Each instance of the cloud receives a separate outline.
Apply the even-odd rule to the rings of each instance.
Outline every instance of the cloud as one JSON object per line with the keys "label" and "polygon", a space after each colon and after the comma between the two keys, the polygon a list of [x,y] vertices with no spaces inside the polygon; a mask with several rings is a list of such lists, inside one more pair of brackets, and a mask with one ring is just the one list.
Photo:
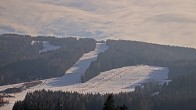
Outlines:
{"label": "cloud", "polygon": [[0,28],[1,32],[16,32],[15,29],[12,28],[12,27],[0,25]]}
{"label": "cloud", "polygon": [[143,0],[0,0],[0,33],[13,32],[21,32],[25,34],[38,35],[43,35],[70,36],[92,37],[98,39],[106,39],[110,38],[117,39],[123,39],[136,40],[157,43],[183,46],[194,47],[196,48],[196,34],[195,30],[196,26],[196,17],[195,13],[196,9],[196,0],[163,0],[165,1],[159,0],[147,0],[149,1]]}
{"label": "cloud", "polygon": [[159,14],[161,15],[157,15],[152,18],[152,20],[157,22],[160,23],[168,23],[172,22],[183,23],[196,23],[196,20],[183,17],[183,14],[182,16],[178,15],[174,15],[164,14]]}

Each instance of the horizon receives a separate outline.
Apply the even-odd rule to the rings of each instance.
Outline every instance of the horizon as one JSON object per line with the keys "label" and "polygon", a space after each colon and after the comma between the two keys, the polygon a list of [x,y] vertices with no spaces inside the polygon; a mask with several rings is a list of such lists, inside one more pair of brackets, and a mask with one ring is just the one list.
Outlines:
{"label": "horizon", "polygon": [[187,47],[196,48],[196,33],[194,29],[196,28],[196,14],[194,13],[196,10],[196,6],[195,8],[196,1],[192,0],[182,1],[184,0],[172,0],[174,1],[167,0],[163,1],[159,0],[155,1],[135,0],[126,1],[128,0],[119,1],[115,0],[114,1],[110,0],[107,1],[101,0],[98,2],[95,0],[57,0],[59,1],[51,0],[0,0],[0,34],[8,33],[12,33],[35,36],[43,35],[44,36],[58,36],[56,37],[75,36],[93,38],[97,40],[114,39],[119,39],[137,41],[167,45]]}

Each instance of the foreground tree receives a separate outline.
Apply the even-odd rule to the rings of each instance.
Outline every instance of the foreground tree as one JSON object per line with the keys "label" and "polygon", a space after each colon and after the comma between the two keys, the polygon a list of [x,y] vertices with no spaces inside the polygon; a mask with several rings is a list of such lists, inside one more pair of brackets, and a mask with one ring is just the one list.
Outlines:
{"label": "foreground tree", "polygon": [[116,110],[128,110],[127,106],[123,104],[122,106],[117,106]]}
{"label": "foreground tree", "polygon": [[114,102],[115,102],[113,98],[113,94],[109,94],[107,98],[105,103],[104,104],[103,110],[115,110],[115,107]]}

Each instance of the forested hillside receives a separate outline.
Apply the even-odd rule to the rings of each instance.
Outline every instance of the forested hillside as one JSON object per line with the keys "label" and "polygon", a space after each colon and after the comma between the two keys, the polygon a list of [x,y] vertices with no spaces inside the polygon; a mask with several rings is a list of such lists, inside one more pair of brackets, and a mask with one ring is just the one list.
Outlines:
{"label": "forested hillside", "polygon": [[[196,76],[182,76],[184,77],[179,77],[174,79],[173,81],[168,84],[164,84],[162,87],[158,85],[153,83],[145,84],[144,88],[138,87],[137,86],[134,92],[126,93],[122,93],[114,95],[114,103],[116,106],[120,105],[126,105],[128,109],[129,110],[195,110],[196,108],[195,101],[196,103]],[[16,102],[13,108],[13,110],[103,110],[104,103],[106,100],[107,94],[103,95],[97,94],[84,94],[64,92],[56,92],[41,90],[43,91],[36,91],[32,93],[28,93],[25,98],[24,101],[20,101]],[[119,109],[122,110],[126,110],[124,109]]]}
{"label": "forested hillside", "polygon": [[3,34],[5,35],[0,35],[0,66],[3,66],[11,63],[16,62],[19,60],[26,59],[28,59],[28,57],[32,57],[38,55],[39,46],[37,45],[31,45],[32,39],[30,36],[25,36],[13,34]]}
{"label": "forested hillside", "polygon": [[[86,38],[82,39],[78,39],[70,37],[71,38],[66,38],[44,37],[35,37],[27,36],[12,34],[5,34],[0,36],[0,85],[15,83],[16,83],[38,79],[42,79],[54,77],[58,76],[62,76],[65,72],[68,69],[85,53],[86,53],[95,49],[96,45],[96,41],[93,39]],[[60,46],[62,47],[60,49],[39,53],[39,50],[43,49],[43,45],[42,41],[49,41],[51,45]],[[32,41],[40,41],[38,42],[37,42],[32,45]]]}
{"label": "forested hillside", "polygon": [[[153,82],[149,83],[141,84],[144,86],[136,86],[134,92],[115,94],[114,99],[109,103],[114,103],[111,110],[126,110],[128,107],[128,110],[195,110],[196,108],[195,102],[196,102],[196,69],[196,49],[178,47],[161,45],[140,42],[130,41],[122,41],[108,40],[106,44],[110,47],[106,52],[100,53],[96,61],[92,62],[83,79],[84,81],[97,75],[101,72],[111,69],[126,66],[139,65],[143,64],[147,65],[160,66],[168,67],[170,71],[169,76],[173,80],[169,83],[166,83],[162,85]],[[23,101],[19,101],[14,104],[13,110],[104,110],[106,105],[106,101],[108,94],[84,94],[56,91],[47,91],[43,90],[41,91],[37,91],[30,93],[28,93]],[[113,108],[118,107],[115,109]]]}
{"label": "forested hillside", "polygon": [[109,70],[126,66],[143,65],[141,64],[145,65],[160,66],[167,67],[171,70],[169,74],[169,78],[173,78],[179,75],[185,74],[189,74],[189,72],[191,72],[195,71],[196,65],[195,63],[196,59],[196,49],[190,48],[179,47],[162,45],[147,43],[134,41],[118,40],[107,40],[106,43],[109,47],[109,49],[104,52],[99,54],[97,60],[91,63],[90,67],[87,70],[85,74],[82,78],[83,82],[87,81],[92,78],[96,76],[101,72]]}

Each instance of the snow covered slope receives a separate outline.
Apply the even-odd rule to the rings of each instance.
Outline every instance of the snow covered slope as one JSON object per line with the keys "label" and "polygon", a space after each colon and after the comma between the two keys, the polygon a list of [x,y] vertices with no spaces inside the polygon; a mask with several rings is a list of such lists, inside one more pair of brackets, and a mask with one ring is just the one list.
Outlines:
{"label": "snow covered slope", "polygon": [[76,91],[82,93],[112,93],[129,92],[134,90],[135,86],[139,85],[142,83],[154,81],[152,82],[162,82],[167,81],[168,77],[168,72],[169,72],[168,68],[162,67],[157,67],[151,66],[141,65],[139,66],[132,66],[115,69],[109,71],[103,72],[101,74],[85,83],[82,83],[69,86],[66,86],[62,88],[55,88],[55,90],[72,91]]}
{"label": "snow covered slope", "polygon": [[[60,77],[43,80],[42,79],[42,84],[40,84],[36,86],[26,90],[20,93],[10,94],[16,97],[14,98],[7,98],[10,102],[9,104],[4,106],[0,108],[0,110],[11,110],[15,101],[19,100],[23,100],[27,92],[32,92],[36,90],[41,90],[43,89],[57,91],[61,90],[64,91],[76,91],[80,93],[100,93],[102,94],[107,93],[111,93],[128,92],[133,91],[135,86],[145,82],[154,81],[159,82],[163,82],[167,80],[168,78],[168,72],[169,72],[168,68],[164,67],[159,67],[143,65],[124,67],[104,72],[101,73],[101,74],[85,83],[81,83],[81,81],[80,77],[84,74],[86,70],[89,66],[92,61],[96,60],[98,53],[103,52],[108,48],[106,44],[98,43],[96,48],[95,50],[83,55],[79,60],[79,61],[74,64],[70,69],[66,71],[64,76]],[[5,86],[0,86],[0,91],[4,90],[8,88],[12,88],[17,86],[21,86],[23,83],[19,84],[17,84]]]}
{"label": "snow covered slope", "polygon": [[[19,100],[23,100],[27,92],[31,92],[35,90],[49,89],[54,90],[61,90],[60,88],[63,88],[64,86],[74,84],[80,83],[81,81],[80,77],[81,77],[89,66],[92,61],[95,60],[96,60],[97,56],[100,52],[103,52],[108,49],[108,46],[104,43],[97,43],[96,49],[95,50],[85,54],[81,57],[79,61],[75,64],[68,70],[66,72],[64,76],[50,79],[42,80],[43,83],[42,84],[31,88],[24,91],[20,93],[12,94],[10,94],[16,97],[14,98],[8,98],[5,100],[9,100],[10,103],[9,104],[4,106],[0,108],[0,110],[11,110],[15,102],[15,101]],[[16,84],[10,85],[0,86],[0,91],[4,90],[8,88],[20,87],[24,83],[19,83],[21,84]],[[57,87],[61,87],[59,88],[55,88]]]}
{"label": "snow covered slope", "polygon": [[40,52],[38,53],[46,52],[52,50],[56,50],[60,48],[60,46],[56,46],[52,45],[47,41],[43,41],[43,49],[38,51]]}
{"label": "snow covered slope", "polygon": [[[169,72],[168,68],[164,67],[159,67],[143,65],[138,65],[140,66],[132,66],[115,69],[109,71],[103,72],[101,74],[85,83],[80,83],[79,75],[79,73],[77,77],[76,73],[68,73],[66,72],[65,76],[62,77],[45,80],[44,79],[42,84],[26,90],[20,93],[13,94],[11,94],[15,96],[15,98],[8,98],[9,102],[11,103],[7,105],[2,107],[1,110],[11,110],[12,107],[15,101],[19,100],[23,100],[27,92],[31,92],[37,90],[41,90],[43,89],[56,91],[60,90],[65,91],[75,91],[81,93],[99,93],[103,94],[108,93],[113,93],[128,92],[133,91],[135,86],[139,85],[142,83],[154,81],[155,82],[162,82],[160,83],[167,81],[168,77],[168,72]],[[59,83],[53,83],[57,81]],[[70,78],[72,80],[67,80]],[[71,71],[71,70],[72,69],[68,70]],[[81,72],[80,75],[82,74]]]}
{"label": "snow covered slope", "polygon": [[50,88],[53,87],[64,86],[69,85],[76,84],[81,82],[81,77],[85,72],[86,70],[90,65],[92,61],[96,60],[96,59],[98,55],[98,53],[103,52],[108,49],[108,46],[105,44],[101,43],[97,43],[97,46],[95,50],[85,54],[81,57],[79,61],[78,61],[68,70],[66,72],[64,76],[50,79],[46,80],[44,85],[50,87]]}

